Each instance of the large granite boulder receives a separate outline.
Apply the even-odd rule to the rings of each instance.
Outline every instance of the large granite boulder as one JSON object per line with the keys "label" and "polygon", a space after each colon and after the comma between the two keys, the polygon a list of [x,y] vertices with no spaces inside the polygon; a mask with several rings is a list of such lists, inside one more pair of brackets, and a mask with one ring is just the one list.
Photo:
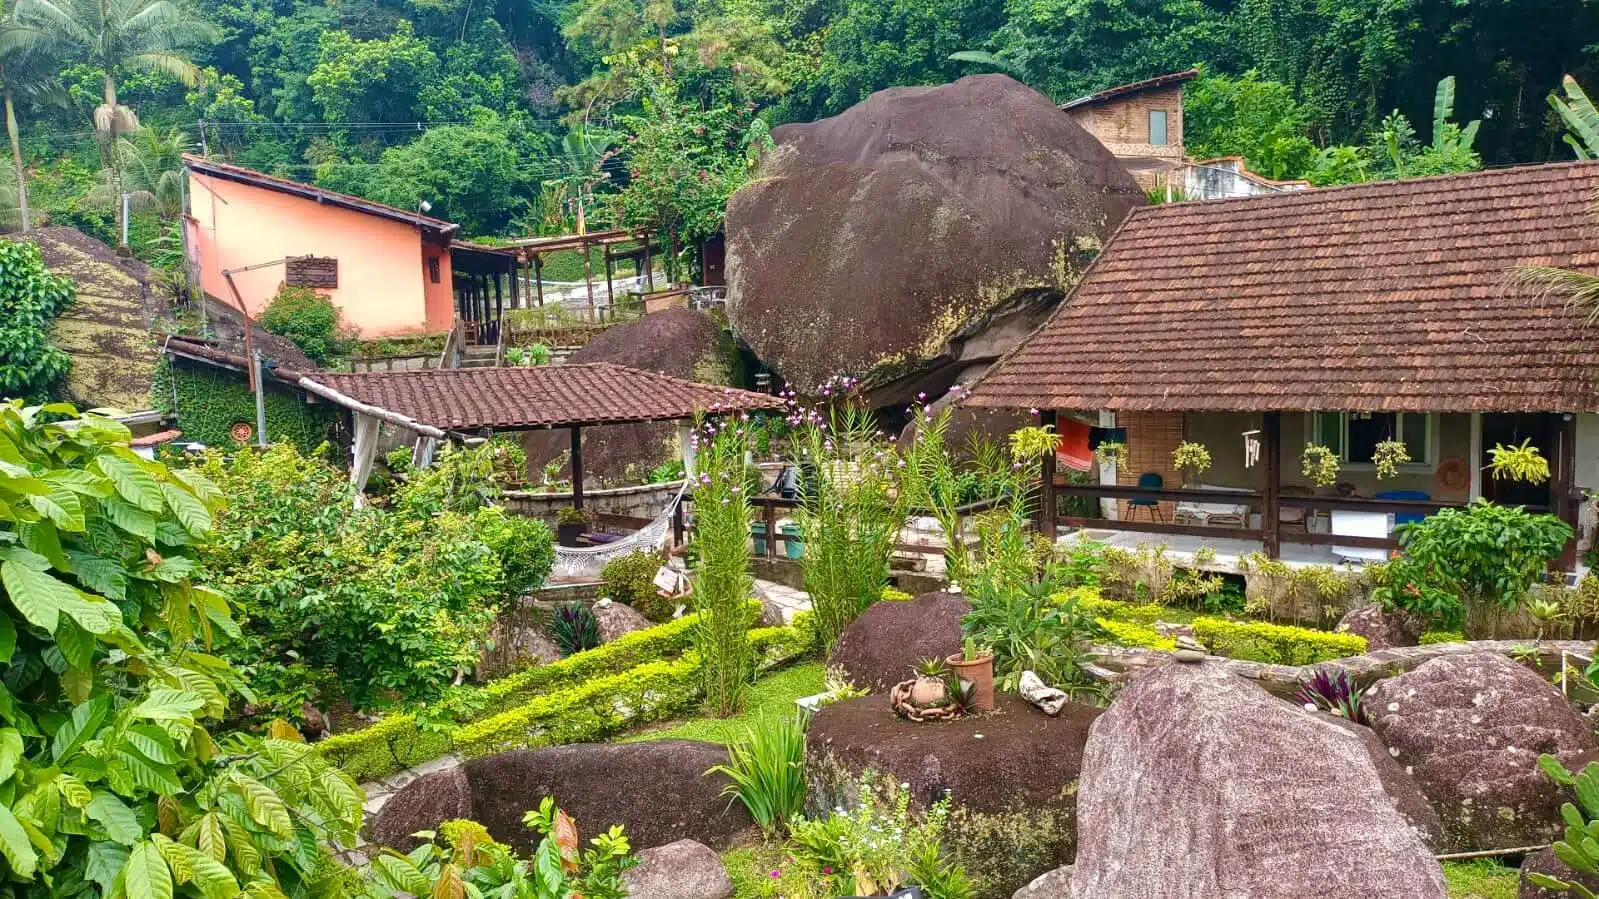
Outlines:
{"label": "large granite boulder", "polygon": [[829,663],[842,669],[852,683],[877,693],[885,693],[897,683],[914,677],[913,668],[918,661],[930,658],[943,659],[960,650],[962,643],[961,619],[970,611],[970,605],[958,595],[935,591],[908,601],[882,601],[871,606],[844,630],[829,656]]}
{"label": "large granite boulder", "polygon": [[[719,386],[737,386],[738,351],[724,324],[709,313],[686,309],[669,309],[603,330],[567,359],[567,364],[606,362]],[[583,461],[586,490],[602,486],[646,483],[653,468],[681,457],[675,422],[653,422],[649,423],[584,427],[582,431]],[[571,450],[568,431],[524,431],[520,441],[527,455],[531,474],[537,475],[546,465]],[[569,467],[563,466],[562,477],[570,477]]]}
{"label": "large granite boulder", "polygon": [[806,738],[807,801],[813,815],[838,806],[851,807],[858,801],[860,776],[866,772],[908,786],[913,804],[923,808],[949,794],[952,810],[944,841],[972,878],[978,896],[1004,896],[1070,860],[1075,841],[1075,807],[1082,748],[1099,708],[1070,704],[1057,718],[1043,715],[1013,694],[1000,694],[996,712],[938,723],[915,723],[893,714],[886,697],[874,695],[827,706],[816,713]]}
{"label": "large granite boulder", "polygon": [[1373,652],[1384,649],[1417,645],[1425,625],[1424,620],[1400,610],[1385,610],[1380,604],[1372,603],[1351,610],[1345,614],[1335,627],[1336,632],[1352,634],[1366,638],[1368,651]]}
{"label": "large granite boulder", "polygon": [[609,643],[631,633],[651,627],[649,619],[629,605],[606,598],[601,598],[590,607],[596,620],[601,643]]}
{"label": "large granite boulder", "polygon": [[638,864],[623,874],[628,896],[634,899],[733,899],[734,886],[718,854],[705,845],[685,838],[666,845],[640,851],[637,855]]}
{"label": "large granite boulder", "polygon": [[1170,665],[1137,675],[1093,725],[1084,755],[1078,802],[1078,849],[1065,896],[1075,899],[1237,896],[1252,899],[1365,899],[1376,896],[1445,899],[1446,885],[1440,868],[1420,834],[1399,814],[1368,744],[1349,726],[1272,697],[1256,684],[1230,674],[1217,662],[1197,665]]}
{"label": "large granite boulder", "polygon": [[633,849],[646,849],[689,838],[723,850],[755,826],[742,804],[730,801],[720,793],[729,780],[724,776],[705,774],[711,767],[728,762],[726,747],[697,741],[663,740],[629,744],[581,744],[513,752],[467,761],[457,767],[421,777],[392,796],[368,825],[372,842],[407,851],[417,843],[411,833],[434,829],[443,821],[467,817],[482,823],[496,840],[522,850],[530,849],[535,835],[521,823],[526,811],[537,808],[542,798],[550,795],[576,822],[585,839],[614,825],[623,825]]}
{"label": "large granite boulder", "polygon": [[1367,694],[1363,704],[1372,726],[1397,761],[1410,771],[1443,820],[1448,850],[1500,849],[1546,842],[1560,831],[1560,789],[1539,769],[1539,754],[1554,753],[1571,767],[1581,767],[1597,747],[1592,730],[1559,690],[1530,669],[1502,655],[1484,652],[1448,655],[1428,661],[1412,671],[1377,683]]}
{"label": "large granite boulder", "polygon": [[937,87],[901,87],[880,91],[835,117],[777,128],[758,175],[731,197],[726,219],[729,317],[736,331],[765,363],[804,393],[834,375],[854,375],[886,391],[874,405],[901,402],[921,389],[933,397],[999,357],[1047,317],[1079,270],[1133,207],[1146,203],[1143,193],[1116,158],[1047,97],[1003,75],[978,75]]}

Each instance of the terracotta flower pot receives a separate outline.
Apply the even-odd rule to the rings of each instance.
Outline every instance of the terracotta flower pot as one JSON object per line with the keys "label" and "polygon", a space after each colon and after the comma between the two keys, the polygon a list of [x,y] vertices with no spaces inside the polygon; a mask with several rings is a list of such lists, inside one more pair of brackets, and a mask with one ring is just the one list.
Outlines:
{"label": "terracotta flower pot", "polygon": [[988,711],[995,709],[993,671],[993,654],[985,654],[976,660],[965,660],[961,652],[947,657],[946,662],[957,678],[973,683],[972,706],[975,711]]}

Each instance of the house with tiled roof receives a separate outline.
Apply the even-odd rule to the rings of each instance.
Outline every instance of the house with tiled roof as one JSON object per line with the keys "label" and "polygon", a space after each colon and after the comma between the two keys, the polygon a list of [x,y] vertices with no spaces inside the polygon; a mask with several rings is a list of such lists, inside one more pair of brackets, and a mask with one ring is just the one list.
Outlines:
{"label": "house with tiled roof", "polygon": [[402,209],[188,153],[183,157],[189,180],[188,245],[205,294],[231,306],[242,306],[256,318],[284,286],[310,288],[329,297],[340,310],[344,323],[365,339],[449,332],[457,321],[471,324],[462,334],[497,343],[497,322],[504,310],[516,304],[519,284],[517,256],[513,252],[457,241],[459,225],[429,216],[424,208]]}
{"label": "house with tiled roof", "polygon": [[[1125,465],[1098,464],[1099,484],[1066,486],[1053,472],[1045,481],[1047,514],[1054,519],[1062,493],[1099,499],[1099,516],[1058,517],[1057,523],[1101,536],[1167,542],[1175,549],[1219,548],[1234,557],[1255,550],[1304,562],[1380,557],[1393,546],[1393,525],[1480,497],[1546,510],[1577,524],[1584,490],[1599,488],[1599,331],[1556,301],[1541,301],[1510,277],[1524,265],[1599,270],[1599,162],[1576,162],[1207,202],[1177,203],[1137,209],[1126,219],[1052,318],[979,380],[968,402],[977,407],[1035,409],[1062,428],[1126,446]],[[1527,441],[1550,461],[1552,477],[1541,485],[1495,479],[1484,471],[1491,448]],[[1212,465],[1197,476],[1176,470],[1172,453],[1185,440],[1206,446]],[[1306,447],[1325,447],[1339,465],[1335,482],[1319,484],[1305,473]],[[1378,445],[1396,443],[1407,457],[1389,477],[1380,476],[1374,458]]]}

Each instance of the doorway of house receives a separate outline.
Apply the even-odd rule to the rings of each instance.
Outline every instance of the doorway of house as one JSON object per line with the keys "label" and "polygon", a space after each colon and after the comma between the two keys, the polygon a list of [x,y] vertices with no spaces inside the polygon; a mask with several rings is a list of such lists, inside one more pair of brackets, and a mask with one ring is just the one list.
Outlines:
{"label": "doorway of house", "polygon": [[1481,416],[1482,438],[1482,456],[1477,463],[1484,467],[1481,492],[1483,497],[1501,505],[1526,505],[1553,508],[1551,482],[1532,484],[1501,478],[1495,478],[1485,469],[1491,460],[1490,450],[1496,445],[1515,446],[1528,439],[1552,464],[1556,457],[1555,449],[1558,420],[1556,416],[1542,413],[1486,413]]}

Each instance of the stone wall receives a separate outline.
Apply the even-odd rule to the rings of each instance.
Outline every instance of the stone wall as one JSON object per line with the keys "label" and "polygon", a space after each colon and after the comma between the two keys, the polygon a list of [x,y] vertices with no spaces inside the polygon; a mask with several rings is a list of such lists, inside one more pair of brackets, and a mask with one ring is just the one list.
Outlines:
{"label": "stone wall", "polygon": [[[682,487],[682,480],[663,483],[584,491],[584,509],[600,514],[651,520],[663,512]],[[544,520],[553,526],[558,511],[572,506],[571,491],[558,492],[508,491],[504,495],[504,504],[508,511],[518,515]]]}

